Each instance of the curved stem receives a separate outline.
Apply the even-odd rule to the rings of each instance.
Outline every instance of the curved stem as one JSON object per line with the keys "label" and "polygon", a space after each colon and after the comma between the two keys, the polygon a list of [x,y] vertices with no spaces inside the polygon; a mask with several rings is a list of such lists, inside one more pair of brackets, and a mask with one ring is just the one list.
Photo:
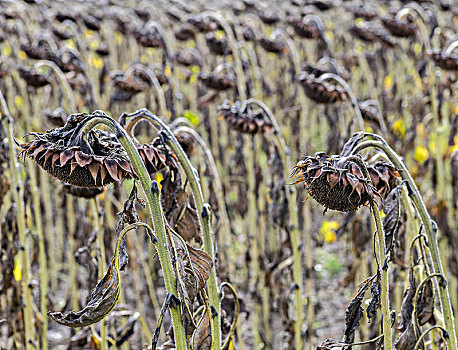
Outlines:
{"label": "curved stem", "polygon": [[343,78],[335,74],[331,73],[326,73],[321,75],[318,79],[320,81],[329,80],[327,79],[332,79],[338,82],[345,90],[348,94],[351,100],[352,106],[356,116],[356,120],[357,120],[360,131],[364,131],[364,124],[358,102],[352,91],[351,87],[348,84]]}
{"label": "curved stem", "polygon": [[418,314],[418,309],[417,309],[419,293],[425,284],[433,278],[436,277],[440,277],[444,279],[443,275],[439,273],[435,273],[428,275],[420,284],[417,288],[414,296],[413,303],[412,322],[414,323],[414,327],[415,337],[417,337],[417,330],[420,330],[420,326],[417,318]]}
{"label": "curved stem", "polygon": [[[219,23],[222,27],[228,38],[229,43],[231,47],[236,69],[237,75],[237,85],[238,93],[241,99],[246,99],[245,78],[241,59],[239,51],[235,37],[233,32],[231,28],[224,17],[217,12],[209,11],[204,11],[201,15],[203,18],[208,17],[214,20]],[[210,298],[211,301],[211,295]]]}
{"label": "curved stem", "polygon": [[[138,177],[147,200],[146,200],[152,219],[156,236],[158,240],[156,247],[163,272],[165,285],[167,293],[178,296],[177,288],[175,282],[176,277],[173,268],[162,214],[162,209],[160,203],[160,190],[156,181],[151,181],[146,168],[135,146],[125,130],[113,119],[104,114],[100,113],[88,121],[81,130],[81,135],[85,134],[98,125],[102,124],[107,126],[115,133],[116,137],[126,151],[134,169]],[[186,339],[180,309],[178,308],[171,308],[170,310],[172,317],[175,341],[176,348],[180,350],[186,350]]]}
{"label": "curved stem", "polygon": [[150,69],[140,64],[135,64],[127,69],[126,74],[127,76],[131,74],[135,71],[139,71],[147,75],[151,83],[154,87],[159,101],[161,115],[166,117],[168,116],[165,96],[164,92],[154,72]]}
{"label": "curved stem", "polygon": [[451,42],[448,46],[445,51],[446,54],[452,54],[455,49],[458,48],[458,40],[455,40]]}
{"label": "curved stem", "polygon": [[130,132],[137,122],[141,120],[147,120],[158,130],[163,133],[165,141],[175,154],[187,177],[190,183],[199,216],[200,224],[202,228],[204,247],[205,252],[210,255],[214,265],[209,277],[208,284],[209,298],[210,302],[216,310],[218,316],[211,318],[214,323],[215,339],[214,345],[216,350],[219,350],[221,346],[220,307],[220,297],[217,283],[216,270],[217,265],[215,259],[214,246],[210,222],[210,210],[204,202],[203,194],[201,189],[199,176],[194,168],[171,130],[155,115],[146,109],[141,109],[133,113],[126,115],[127,118],[132,118],[126,128],[126,132]]}
{"label": "curved stem", "polygon": [[[432,272],[444,275],[437,239],[437,229],[435,225],[433,226],[432,221],[417,187],[411,175],[401,159],[385,141],[380,136],[365,133],[366,136],[374,136],[381,141],[365,141],[357,145],[353,151],[353,153],[359,152],[366,148],[372,147],[383,151],[398,170],[402,178],[409,183],[410,190],[409,194],[417,210],[424,228],[429,244],[429,249],[434,269]],[[457,349],[457,343],[456,332],[454,324],[454,317],[451,305],[447,283],[443,283],[438,286],[445,328],[450,336],[447,340],[447,345],[449,349]]]}
{"label": "curved stem", "polygon": [[435,325],[429,328],[424,332],[421,335],[415,344],[413,348],[413,350],[416,350],[420,345],[423,340],[424,337],[430,332],[435,329],[439,329],[443,331],[442,332],[446,334],[446,330],[442,327],[438,325]]}
{"label": "curved stem", "polygon": [[40,60],[34,65],[34,69],[36,70],[43,66],[45,66],[51,68],[55,73],[58,77],[61,82],[61,83],[64,88],[68,100],[70,105],[67,107],[71,110],[75,111],[77,110],[76,105],[75,98],[74,98],[72,90],[64,74],[61,70],[54,62],[46,60]]}

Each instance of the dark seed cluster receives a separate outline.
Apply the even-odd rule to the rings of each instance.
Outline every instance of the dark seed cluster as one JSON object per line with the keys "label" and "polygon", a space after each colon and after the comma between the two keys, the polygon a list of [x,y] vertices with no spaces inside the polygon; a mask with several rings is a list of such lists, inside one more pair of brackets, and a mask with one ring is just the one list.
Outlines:
{"label": "dark seed cluster", "polygon": [[71,185],[81,187],[100,187],[118,181],[135,176],[131,165],[120,144],[115,143],[101,131],[91,131],[85,141],[77,135],[83,125],[91,116],[86,114],[74,114],[69,116],[66,124],[61,128],[53,129],[43,133],[35,133],[31,134],[34,138],[30,142],[20,145],[23,149],[21,154],[30,158],[53,176]]}
{"label": "dark seed cluster", "polygon": [[378,163],[374,165],[366,165],[372,181],[369,181],[365,178],[357,166],[346,157],[335,156],[331,157],[324,153],[317,153],[313,157],[307,156],[296,165],[291,176],[295,179],[295,184],[303,182],[311,196],[318,202],[327,208],[344,212],[357,210],[360,206],[364,205],[370,200],[374,200],[378,197],[383,197],[389,192],[399,176],[393,167],[384,163]]}
{"label": "dark seed cluster", "polygon": [[342,102],[347,100],[348,96],[347,92],[343,88],[321,80],[310,74],[303,72],[298,75],[298,79],[304,89],[305,94],[311,99],[316,102],[325,104]]}
{"label": "dark seed cluster", "polygon": [[264,133],[268,131],[272,130],[273,126],[271,122],[265,119],[262,113],[256,113],[249,110],[241,110],[242,105],[241,105],[240,101],[235,102],[232,106],[227,100],[222,105],[218,106],[218,112],[225,120],[228,124],[236,130],[242,133],[254,134],[259,133]]}

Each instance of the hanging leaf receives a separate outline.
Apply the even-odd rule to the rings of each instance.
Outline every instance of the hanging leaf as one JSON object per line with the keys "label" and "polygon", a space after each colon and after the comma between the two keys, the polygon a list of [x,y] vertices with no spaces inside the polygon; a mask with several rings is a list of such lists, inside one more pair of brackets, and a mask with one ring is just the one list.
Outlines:
{"label": "hanging leaf", "polygon": [[85,308],[78,312],[72,311],[65,315],[60,312],[48,312],[48,315],[60,324],[71,327],[82,327],[91,325],[101,320],[111,312],[115,306],[119,298],[120,290],[120,279],[118,267],[116,263],[117,253],[115,253],[106,274],[94,289],[91,295],[91,299]]}
{"label": "hanging leaf", "polygon": [[436,323],[435,322],[434,313],[434,297],[433,286],[431,280],[428,280],[421,289],[419,293],[417,304],[418,314],[418,322],[421,327],[428,322],[432,324]]}
{"label": "hanging leaf", "polygon": [[176,175],[178,174],[167,173],[164,179],[161,183],[162,187],[162,191],[161,202],[165,216],[169,225],[176,231],[179,232],[180,236],[188,243],[194,239],[197,243],[201,243],[202,236],[199,218],[197,211],[193,205],[191,205],[186,192],[181,183],[181,179]]}
{"label": "hanging leaf", "polygon": [[340,155],[342,157],[350,156],[353,150],[356,146],[365,136],[361,133],[356,133],[347,141],[343,147],[342,151]]}
{"label": "hanging leaf", "polygon": [[212,347],[212,340],[210,323],[211,317],[211,311],[207,306],[201,319],[198,324],[193,336],[192,346],[193,350],[210,350]]}
{"label": "hanging leaf", "polygon": [[[346,310],[345,321],[346,324],[344,334],[344,343],[349,344],[354,342],[355,337],[355,333],[360,321],[364,315],[364,310],[362,304],[365,292],[371,287],[372,283],[376,279],[377,275],[368,278],[359,285],[358,293],[355,297],[350,303]],[[351,346],[349,346],[345,349],[351,349]]]}
{"label": "hanging leaf", "polygon": [[414,327],[411,323],[407,328],[398,338],[395,342],[395,349],[398,350],[410,350],[414,348],[416,341],[415,333],[414,331]]}
{"label": "hanging leaf", "polygon": [[397,232],[399,228],[400,222],[401,213],[400,192],[400,187],[394,188],[383,202],[382,210],[385,214],[385,217],[383,221],[383,227],[385,234],[385,243],[387,251],[392,251],[394,245],[393,241],[397,236]]}
{"label": "hanging leaf", "polygon": [[91,299],[85,308],[79,312],[71,311],[65,315],[60,312],[48,312],[48,315],[60,324],[71,327],[82,327],[91,325],[101,320],[111,312],[117,303],[119,298],[121,285],[120,272],[120,258],[119,260],[121,242],[126,234],[126,233],[140,225],[146,227],[148,233],[153,237],[151,233],[153,231],[145,224],[141,223],[139,224],[132,224],[125,228],[118,236],[115,251],[108,269],[104,277],[96,286],[92,292]]}
{"label": "hanging leaf", "polygon": [[401,317],[400,330],[405,331],[409,326],[411,324],[413,308],[413,299],[415,295],[416,289],[417,288],[415,279],[413,275],[413,269],[409,269],[409,285],[404,293],[403,300],[401,306]]}
{"label": "hanging leaf", "polygon": [[370,288],[371,298],[369,302],[369,304],[366,309],[367,316],[370,323],[372,317],[375,317],[378,309],[380,308],[381,302],[381,285],[380,272],[377,272],[376,276],[375,281],[373,281]]}

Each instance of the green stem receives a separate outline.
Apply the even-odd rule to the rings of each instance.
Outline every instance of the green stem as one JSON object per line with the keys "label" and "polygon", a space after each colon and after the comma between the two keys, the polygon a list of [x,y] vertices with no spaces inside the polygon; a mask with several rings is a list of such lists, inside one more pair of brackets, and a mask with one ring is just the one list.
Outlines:
{"label": "green stem", "polygon": [[25,345],[27,350],[33,350],[34,332],[32,305],[33,301],[30,286],[29,288],[30,276],[29,263],[30,259],[27,244],[25,216],[23,199],[24,191],[23,185],[19,176],[19,171],[20,167],[17,163],[15,151],[16,149],[13,139],[13,120],[9,112],[8,107],[0,90],[0,98],[1,116],[0,121],[5,118],[8,139],[10,168],[12,176],[12,187],[17,208],[17,224],[20,242],[22,246],[18,254],[21,256],[22,273],[21,286],[24,297],[23,309],[24,329]]}
{"label": "green stem", "polygon": [[[379,136],[375,136],[381,141],[366,141],[359,144],[353,151],[354,154],[368,147],[373,147],[382,150],[387,156],[400,173],[401,177],[409,183],[410,191],[410,196],[416,208],[419,215],[427,236],[429,245],[429,249],[431,256],[434,269],[433,273],[439,273],[444,275],[437,239],[437,229],[433,228],[433,224],[422,198],[414,181],[408,170],[401,159],[387,143]],[[445,328],[450,336],[447,339],[447,345],[449,349],[458,349],[457,344],[456,331],[454,325],[454,318],[449,295],[448,287],[447,283],[442,283],[438,286]]]}
{"label": "green stem", "polygon": [[[204,203],[203,195],[201,189],[199,176],[186,155],[181,146],[169,128],[155,115],[146,109],[141,109],[127,116],[132,118],[126,128],[126,132],[130,132],[137,122],[144,119],[148,120],[158,130],[165,134],[166,142],[176,156],[188,179],[192,190],[202,229],[205,252],[215,261],[215,257],[213,240],[210,222],[210,209],[208,205]],[[215,334],[214,335],[215,343],[214,341],[215,350],[219,350],[221,346],[220,299],[219,291],[217,283],[216,269],[215,266],[212,270],[207,283],[210,302],[217,311],[217,316],[212,318],[213,326]]]}
{"label": "green stem", "polygon": [[[177,288],[175,282],[176,277],[173,268],[165,230],[160,202],[160,190],[157,182],[150,179],[146,168],[133,142],[124,129],[114,120],[103,113],[91,119],[86,123],[81,132],[86,133],[96,126],[100,124],[106,125],[115,133],[116,137],[126,151],[134,169],[138,177],[147,200],[148,206],[153,222],[155,233],[158,240],[156,247],[163,272],[165,286],[167,293],[172,294],[178,297]],[[186,339],[180,309],[178,308],[171,308],[170,310],[172,317],[176,350],[187,350]]]}

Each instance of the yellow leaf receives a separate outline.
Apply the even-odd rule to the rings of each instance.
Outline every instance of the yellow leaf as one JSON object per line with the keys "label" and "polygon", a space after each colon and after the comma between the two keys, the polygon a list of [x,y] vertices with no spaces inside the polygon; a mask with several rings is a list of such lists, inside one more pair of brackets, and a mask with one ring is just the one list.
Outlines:
{"label": "yellow leaf", "polygon": [[16,97],[15,95],[15,105],[19,108],[21,108],[23,105],[23,100],[22,96],[17,95]]}
{"label": "yellow leaf", "polygon": [[218,40],[221,39],[224,35],[225,34],[223,30],[218,30],[216,33],[216,37]]}
{"label": "yellow leaf", "polygon": [[385,77],[384,82],[384,88],[386,91],[391,90],[394,84],[394,75],[395,74],[391,73]]}
{"label": "yellow leaf", "polygon": [[364,23],[364,19],[360,18],[357,18],[355,21],[355,25],[360,26]]}
{"label": "yellow leaf", "polygon": [[21,60],[25,60],[27,57],[26,53],[23,51],[21,49],[18,53],[18,58]]}
{"label": "yellow leaf", "polygon": [[10,46],[6,45],[2,48],[2,56],[9,56],[11,54],[12,50]]}
{"label": "yellow leaf", "polygon": [[76,46],[75,42],[71,39],[67,39],[65,42],[65,45],[71,48],[76,48]]}
{"label": "yellow leaf", "polygon": [[197,65],[193,65],[195,66],[192,66],[191,70],[193,74],[198,74],[200,70],[200,67]]}
{"label": "yellow leaf", "polygon": [[171,67],[167,66],[166,66],[164,70],[165,75],[170,76],[172,75],[172,72]]}
{"label": "yellow leaf", "polygon": [[161,172],[158,172],[156,175],[156,179],[154,180],[156,180],[158,184],[160,189],[162,189],[162,187],[161,182],[164,178]]}
{"label": "yellow leaf", "polygon": [[146,54],[142,54],[140,57],[140,62],[144,64],[147,64],[149,60],[148,56]]}
{"label": "yellow leaf", "polygon": [[429,156],[429,152],[427,148],[424,146],[420,145],[416,147],[414,155],[414,158],[420,165],[424,163],[428,160]]}
{"label": "yellow leaf", "polygon": [[15,256],[14,260],[14,264],[13,275],[16,281],[20,281],[22,278],[22,266],[19,254]]}
{"label": "yellow leaf", "polygon": [[333,40],[334,38],[334,33],[333,31],[329,31],[329,30],[325,32],[325,35],[328,40]]}
{"label": "yellow leaf", "polygon": [[193,74],[190,78],[189,80],[191,84],[194,84],[197,80],[197,75]]}
{"label": "yellow leaf", "polygon": [[405,136],[406,132],[406,129],[404,123],[402,119],[399,119],[395,121],[392,126],[393,131],[399,136]]}
{"label": "yellow leaf", "polygon": [[103,68],[104,62],[103,64],[103,59],[98,56],[99,55],[94,55],[92,58],[92,64],[96,69],[100,69]]}
{"label": "yellow leaf", "polygon": [[339,225],[337,221],[330,221],[324,220],[322,223],[320,230],[320,233],[325,243],[331,243],[337,240],[336,232],[335,232],[339,227]]}
{"label": "yellow leaf", "polygon": [[422,51],[422,46],[421,44],[417,42],[417,43],[414,44],[414,49],[415,55],[419,55]]}
{"label": "yellow leaf", "polygon": [[199,119],[198,115],[189,110],[185,110],[183,114],[183,117],[190,121],[194,126],[197,126],[199,123]]}
{"label": "yellow leaf", "polygon": [[84,35],[86,38],[93,36],[93,31],[88,29]]}
{"label": "yellow leaf", "polygon": [[91,50],[96,50],[98,48],[99,44],[97,41],[93,40],[92,40],[90,41],[89,42],[89,46]]}

